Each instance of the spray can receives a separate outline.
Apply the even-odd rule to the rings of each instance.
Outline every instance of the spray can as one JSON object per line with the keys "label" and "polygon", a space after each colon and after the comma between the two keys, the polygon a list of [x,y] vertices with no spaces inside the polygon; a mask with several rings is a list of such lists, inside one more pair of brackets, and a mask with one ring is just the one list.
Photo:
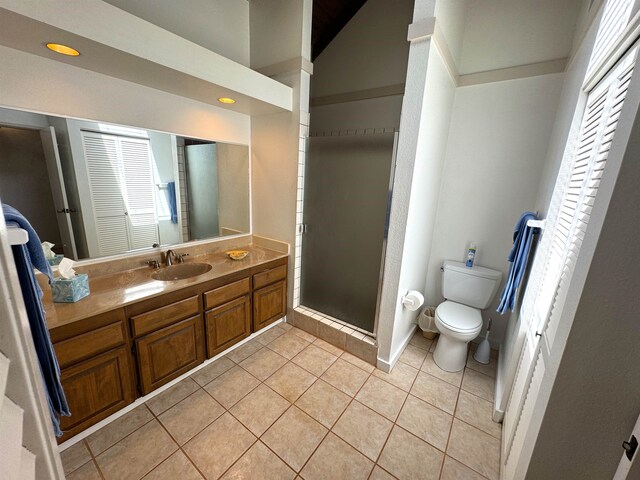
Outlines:
{"label": "spray can", "polygon": [[476,253],[476,243],[472,242],[469,247],[467,255],[466,266],[470,268],[474,266],[473,265]]}

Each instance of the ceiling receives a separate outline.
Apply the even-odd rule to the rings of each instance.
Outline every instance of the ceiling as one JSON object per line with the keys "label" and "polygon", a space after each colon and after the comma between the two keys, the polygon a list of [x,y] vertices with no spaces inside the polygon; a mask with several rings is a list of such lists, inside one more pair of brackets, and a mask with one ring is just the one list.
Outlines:
{"label": "ceiling", "polygon": [[366,2],[366,0],[313,0],[313,7],[312,34],[312,61],[316,59],[319,55]]}

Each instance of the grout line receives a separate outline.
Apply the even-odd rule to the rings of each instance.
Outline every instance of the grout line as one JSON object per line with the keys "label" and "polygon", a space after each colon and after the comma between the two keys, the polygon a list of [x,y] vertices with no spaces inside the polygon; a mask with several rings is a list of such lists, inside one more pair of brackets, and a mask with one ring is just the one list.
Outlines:
{"label": "grout line", "polygon": [[[88,452],[89,452],[91,459],[90,461],[93,462],[100,477],[100,478],[104,480],[105,477],[102,472],[96,458],[90,448],[86,439],[82,439],[81,441],[84,445]],[[86,462],[83,466],[87,463],[89,463],[90,462]],[[77,471],[77,469],[73,471]],[[72,473],[71,471],[70,474]],[[66,478],[66,473],[65,476]]]}

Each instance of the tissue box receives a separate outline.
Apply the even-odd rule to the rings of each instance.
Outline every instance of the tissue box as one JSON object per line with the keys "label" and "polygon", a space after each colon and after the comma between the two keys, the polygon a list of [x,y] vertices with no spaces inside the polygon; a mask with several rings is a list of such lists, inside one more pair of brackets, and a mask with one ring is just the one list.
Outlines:
{"label": "tissue box", "polygon": [[80,274],[71,279],[54,278],[52,285],[51,283],[53,301],[57,303],[69,303],[76,302],[89,295],[90,291],[89,289],[88,274]]}
{"label": "tissue box", "polygon": [[47,259],[48,262],[50,266],[54,266],[59,265],[61,261],[64,257],[64,255],[60,254],[56,254],[55,257]]}

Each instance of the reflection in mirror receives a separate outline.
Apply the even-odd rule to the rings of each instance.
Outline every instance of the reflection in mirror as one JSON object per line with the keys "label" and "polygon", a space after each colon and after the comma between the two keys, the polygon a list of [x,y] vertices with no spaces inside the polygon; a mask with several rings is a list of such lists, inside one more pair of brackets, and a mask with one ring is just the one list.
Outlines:
{"label": "reflection in mirror", "polygon": [[0,199],[21,211],[30,221],[42,239],[56,244],[54,251],[73,259],[95,258],[191,241],[249,232],[249,152],[247,146],[192,139],[143,129],[0,109]]}

